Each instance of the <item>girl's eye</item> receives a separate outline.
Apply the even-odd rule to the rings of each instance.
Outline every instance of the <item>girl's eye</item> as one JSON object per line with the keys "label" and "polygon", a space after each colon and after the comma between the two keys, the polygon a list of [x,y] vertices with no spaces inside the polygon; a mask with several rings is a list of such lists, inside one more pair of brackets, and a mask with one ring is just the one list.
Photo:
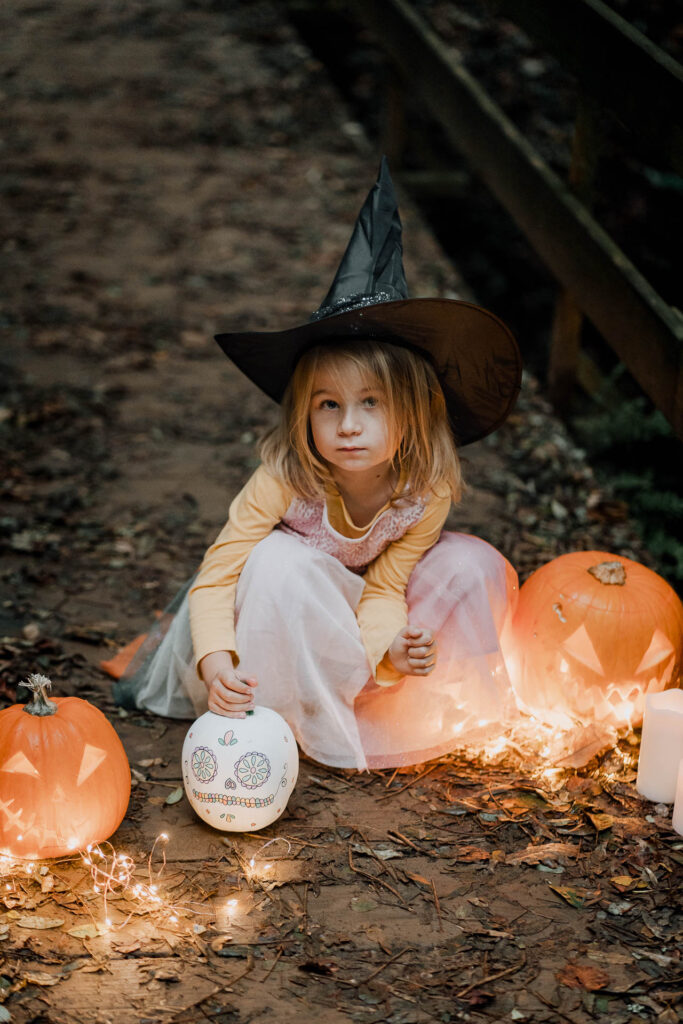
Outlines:
{"label": "girl's eye", "polygon": [[320,402],[320,409],[335,409],[338,407],[338,403],[331,399],[325,399]]}
{"label": "girl's eye", "polygon": [[375,396],[369,396],[364,399],[364,404],[369,407],[375,407],[379,405],[379,399]]}

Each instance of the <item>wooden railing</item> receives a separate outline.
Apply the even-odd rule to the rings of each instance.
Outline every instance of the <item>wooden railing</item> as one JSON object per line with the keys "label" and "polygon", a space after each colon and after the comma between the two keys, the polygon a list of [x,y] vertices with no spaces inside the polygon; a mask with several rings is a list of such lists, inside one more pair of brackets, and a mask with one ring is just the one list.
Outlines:
{"label": "wooden railing", "polygon": [[518,25],[556,57],[576,78],[581,89],[569,182],[565,183],[550,169],[530,143],[406,0],[351,0],[354,13],[371,30],[392,61],[397,75],[442,127],[451,144],[461,153],[512,217],[561,286],[555,313],[549,362],[549,386],[555,403],[564,406],[574,382],[590,376],[590,361],[580,351],[582,317],[588,318],[683,439],[683,314],[661,297],[591,214],[591,184],[595,161],[587,151],[595,142],[595,111],[607,106],[633,133],[634,145],[655,152],[676,172],[683,173],[683,68],[598,0],[490,0],[497,11]]}

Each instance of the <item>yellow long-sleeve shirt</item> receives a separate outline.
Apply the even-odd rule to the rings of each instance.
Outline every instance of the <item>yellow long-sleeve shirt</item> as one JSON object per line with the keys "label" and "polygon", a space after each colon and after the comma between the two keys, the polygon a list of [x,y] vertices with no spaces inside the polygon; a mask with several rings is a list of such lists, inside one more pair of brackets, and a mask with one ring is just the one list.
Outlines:
{"label": "yellow long-sleeve shirt", "polygon": [[[215,651],[229,651],[237,663],[239,656],[235,642],[234,616],[237,581],[252,548],[272,531],[283,518],[296,494],[260,466],[230,505],[228,521],[206,554],[189,596],[192,637],[196,661]],[[438,540],[450,507],[450,495],[430,496],[421,519],[390,545],[370,563],[363,577],[365,585],[356,613],[361,635],[372,673],[380,685],[390,685],[401,678],[385,656],[394,637],[407,623],[406,587],[411,573],[419,558]],[[343,536],[357,541],[371,531],[378,518],[390,507],[388,502],[369,523],[360,528],[353,523],[338,492],[331,488],[326,499],[328,519],[333,529]]]}

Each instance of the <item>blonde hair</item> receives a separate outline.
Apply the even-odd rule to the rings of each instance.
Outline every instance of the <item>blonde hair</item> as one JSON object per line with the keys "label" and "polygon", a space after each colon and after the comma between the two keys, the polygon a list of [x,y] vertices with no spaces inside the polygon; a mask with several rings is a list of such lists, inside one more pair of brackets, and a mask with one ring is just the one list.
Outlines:
{"label": "blonde hair", "polygon": [[333,345],[319,345],[306,351],[298,361],[282,401],[282,412],[279,423],[264,436],[261,446],[261,458],[266,469],[287,484],[301,497],[320,497],[333,477],[315,449],[309,423],[309,412],[315,374],[321,367],[341,376],[350,364],[373,386],[379,386],[385,395],[389,431],[395,447],[393,463],[406,490],[393,496],[423,497],[429,493],[450,494],[453,501],[460,500],[463,485],[460,463],[448,421],[444,396],[433,367],[425,358],[404,347],[383,341],[342,339]]}

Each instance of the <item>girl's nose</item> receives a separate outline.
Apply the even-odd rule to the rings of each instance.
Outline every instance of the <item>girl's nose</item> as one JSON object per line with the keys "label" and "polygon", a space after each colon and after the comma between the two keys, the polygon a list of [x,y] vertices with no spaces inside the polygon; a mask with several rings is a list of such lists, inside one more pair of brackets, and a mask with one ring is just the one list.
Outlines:
{"label": "girl's nose", "polygon": [[339,431],[343,434],[357,434],[360,430],[360,424],[353,408],[354,407],[348,407],[343,409],[341,418],[339,424]]}

